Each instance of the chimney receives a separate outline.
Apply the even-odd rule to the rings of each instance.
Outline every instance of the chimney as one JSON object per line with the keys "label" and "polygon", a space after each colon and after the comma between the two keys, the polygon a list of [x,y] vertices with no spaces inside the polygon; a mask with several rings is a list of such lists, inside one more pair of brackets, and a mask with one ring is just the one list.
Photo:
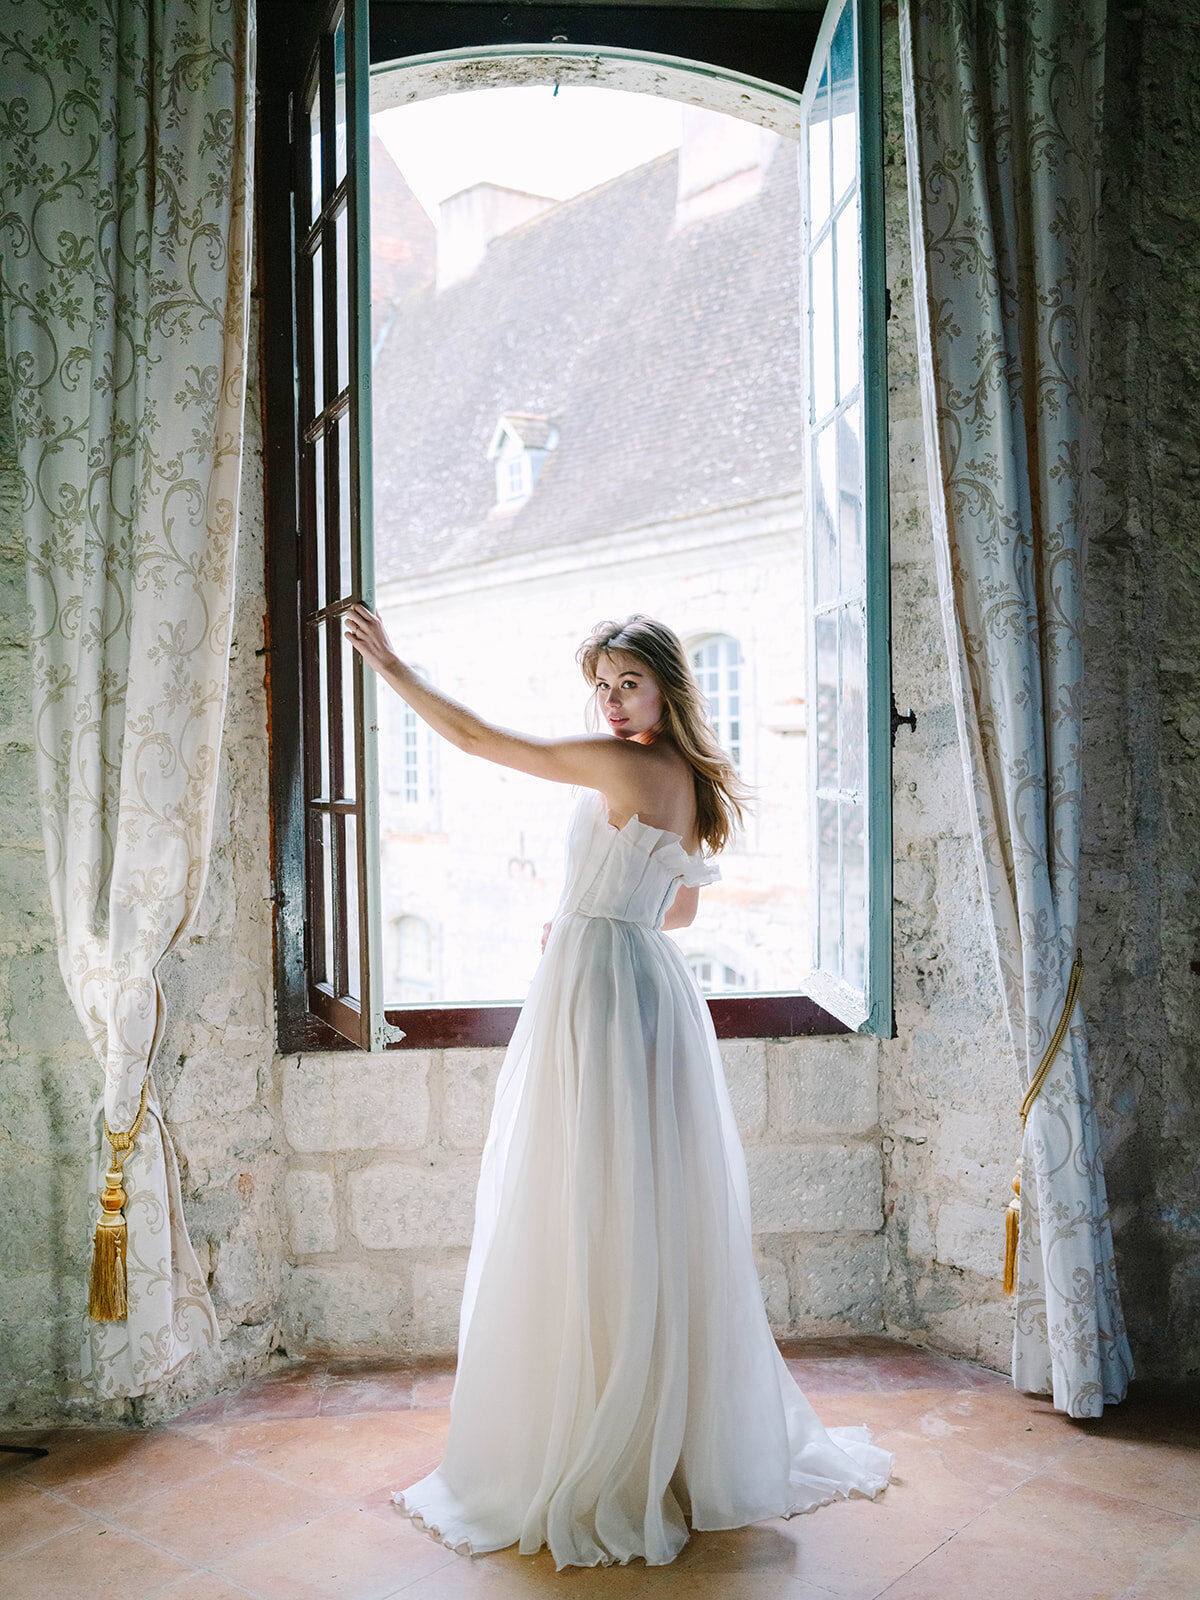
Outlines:
{"label": "chimney", "polygon": [[675,218],[677,226],[732,209],[757,197],[781,136],[772,130],[700,107],[684,106],[682,117],[682,138],[679,153],[677,195]]}
{"label": "chimney", "polygon": [[446,199],[440,204],[437,245],[437,287],[439,291],[470,276],[482,260],[491,240],[554,206],[556,202],[549,198],[480,181]]}

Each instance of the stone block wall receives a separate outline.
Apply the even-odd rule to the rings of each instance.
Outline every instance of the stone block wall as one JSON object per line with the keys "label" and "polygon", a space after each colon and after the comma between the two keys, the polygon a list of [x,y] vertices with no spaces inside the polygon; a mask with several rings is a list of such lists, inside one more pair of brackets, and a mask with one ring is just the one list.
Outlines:
{"label": "stone block wall", "polygon": [[[471,1236],[475,1186],[502,1050],[451,1050],[291,1056],[277,1062],[282,1127],[290,1152],[284,1186],[291,1255],[282,1305],[283,1340],[289,1354],[440,1355],[455,1349],[463,1278]],[[782,1334],[878,1331],[884,1256],[876,1086],[878,1046],[871,1040],[841,1039],[833,1041],[726,1041],[721,1049],[725,1073],[747,1158],[760,1277],[772,1325]]]}

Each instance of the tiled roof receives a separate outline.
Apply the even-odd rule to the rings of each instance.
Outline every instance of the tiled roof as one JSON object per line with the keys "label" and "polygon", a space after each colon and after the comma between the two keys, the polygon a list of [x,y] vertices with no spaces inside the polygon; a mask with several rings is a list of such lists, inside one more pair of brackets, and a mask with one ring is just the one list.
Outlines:
{"label": "tiled roof", "polygon": [[[441,292],[420,289],[394,319],[375,367],[376,572],[381,581],[562,545],[652,521],[718,509],[797,489],[803,483],[798,258],[799,223],[795,147],[783,142],[757,198],[729,212],[674,228],[677,156],[670,153],[558,206],[493,241],[473,275]],[[515,512],[495,511],[495,469],[485,453],[503,414],[544,418],[559,434],[530,498]]]}

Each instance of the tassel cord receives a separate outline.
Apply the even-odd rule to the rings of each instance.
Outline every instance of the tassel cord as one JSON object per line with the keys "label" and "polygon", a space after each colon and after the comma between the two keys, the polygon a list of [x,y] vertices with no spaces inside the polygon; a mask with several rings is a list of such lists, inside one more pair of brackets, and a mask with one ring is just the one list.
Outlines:
{"label": "tassel cord", "polygon": [[148,1077],[143,1083],[138,1113],[130,1130],[114,1132],[104,1117],[104,1133],[112,1149],[112,1157],[100,1198],[101,1212],[95,1231],[89,1295],[88,1313],[93,1320],[103,1322],[124,1321],[128,1312],[127,1271],[127,1226],[123,1210],[127,1197],[123,1181],[123,1166],[143,1126],[147,1109]]}
{"label": "tassel cord", "polygon": [[[1077,948],[1070,974],[1064,1004],[1053,1035],[1022,1101],[1019,1114],[1023,1131],[1032,1106],[1041,1090],[1057,1055],[1067,1035],[1076,1006],[1083,970],[1082,950]],[[1019,1238],[1019,1231],[1022,1160],[1018,1157],[1015,1176],[1012,1181],[1014,1197],[1007,1206],[1005,1216],[1005,1257],[1003,1287],[1005,1294],[1014,1294],[1016,1286],[1016,1262]]]}

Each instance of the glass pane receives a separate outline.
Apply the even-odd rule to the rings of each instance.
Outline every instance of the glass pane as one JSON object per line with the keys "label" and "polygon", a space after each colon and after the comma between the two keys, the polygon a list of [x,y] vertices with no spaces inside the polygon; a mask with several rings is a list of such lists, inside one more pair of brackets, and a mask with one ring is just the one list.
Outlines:
{"label": "glass pane", "polygon": [[341,639],[342,755],[342,797],[353,801],[356,795],[355,738],[354,671],[354,652],[347,639],[341,633],[341,627],[339,623]]}
{"label": "glass pane", "polygon": [[344,818],[345,828],[346,928],[347,954],[347,996],[356,999],[361,999],[361,968],[359,930],[357,828],[357,818],[351,814]]}
{"label": "glass pane", "polygon": [[863,499],[864,491],[860,406],[856,403],[846,408],[837,421],[838,485],[838,542],[840,551],[841,593],[845,595],[861,594],[865,583],[865,523]]}
{"label": "glass pane", "polygon": [[815,604],[821,605],[835,599],[840,591],[838,547],[839,517],[837,447],[837,425],[829,422],[816,437],[813,504],[815,553]]}
{"label": "glass pane", "polygon": [[857,196],[852,196],[839,216],[835,225],[836,247],[838,388],[839,400],[844,399],[858,384],[860,375],[861,307],[859,261],[860,245]]}
{"label": "glass pane", "polygon": [[810,115],[808,161],[808,183],[811,230],[817,232],[829,214],[831,206],[830,179],[831,146],[828,68],[823,73]]}
{"label": "glass pane", "polygon": [[324,969],[315,977],[317,982],[323,981],[334,988],[334,930],[335,922],[332,834],[333,818],[327,813],[321,816],[321,842],[323,899],[322,906],[323,937],[320,954]]}
{"label": "glass pane", "polygon": [[344,16],[334,34],[334,183],[340,183],[346,172],[347,135],[346,116],[346,48],[345,21]]}
{"label": "glass pane", "polygon": [[313,254],[311,262],[312,306],[312,350],[314,397],[313,416],[319,414],[325,403],[324,378],[324,312],[323,276],[324,264],[324,251],[318,247]]}
{"label": "glass pane", "polygon": [[335,249],[337,280],[336,296],[337,352],[337,389],[339,393],[348,386],[350,366],[348,341],[349,317],[348,313],[350,292],[348,258],[348,210],[344,206],[335,220]]}
{"label": "glass pane", "polygon": [[338,562],[339,598],[348,598],[352,593],[352,572],[351,539],[352,511],[350,469],[351,460],[350,443],[350,419],[347,411],[340,418],[337,425],[339,494],[338,499],[338,537],[339,557]]}
{"label": "glass pane", "polygon": [[817,849],[819,894],[818,915],[818,965],[821,970],[838,976],[841,970],[840,927],[841,920],[839,858],[839,808],[837,800],[821,799],[817,803]]}
{"label": "glass pane", "polygon": [[322,198],[321,171],[320,93],[318,89],[313,102],[310,115],[310,133],[311,189],[312,201],[311,218],[315,219],[320,210]]}
{"label": "glass pane", "polygon": [[328,637],[328,625],[323,622],[317,625],[316,634],[319,727],[318,776],[318,797],[324,799],[332,798],[330,768]]}
{"label": "glass pane", "polygon": [[325,483],[325,444],[323,436],[312,445],[314,482],[313,528],[312,535],[315,545],[315,562],[316,576],[314,609],[322,609],[326,603],[325,552],[326,532]]}
{"label": "glass pane", "polygon": [[859,990],[864,987],[867,925],[866,916],[867,894],[864,825],[865,805],[842,803],[842,878],[844,930],[843,975],[847,982]]}
{"label": "glass pane", "polygon": [[854,67],[854,6],[851,0],[847,0],[833,37],[830,59],[830,97],[832,113],[833,179],[833,201],[835,206],[857,175],[857,96]]}
{"label": "glass pane", "polygon": [[817,783],[820,789],[837,789],[839,782],[838,749],[839,734],[838,721],[839,682],[837,614],[817,617],[814,624],[816,652],[816,749]]}
{"label": "glass pane", "polygon": [[813,252],[811,271],[811,362],[810,385],[812,397],[812,416],[814,423],[824,417],[835,405],[836,355],[834,316],[833,244],[832,234],[828,234]]}
{"label": "glass pane", "polygon": [[865,783],[865,699],[866,677],[864,624],[862,612],[856,607],[848,607],[841,614],[841,672],[840,723],[841,789],[858,795],[863,792]]}

